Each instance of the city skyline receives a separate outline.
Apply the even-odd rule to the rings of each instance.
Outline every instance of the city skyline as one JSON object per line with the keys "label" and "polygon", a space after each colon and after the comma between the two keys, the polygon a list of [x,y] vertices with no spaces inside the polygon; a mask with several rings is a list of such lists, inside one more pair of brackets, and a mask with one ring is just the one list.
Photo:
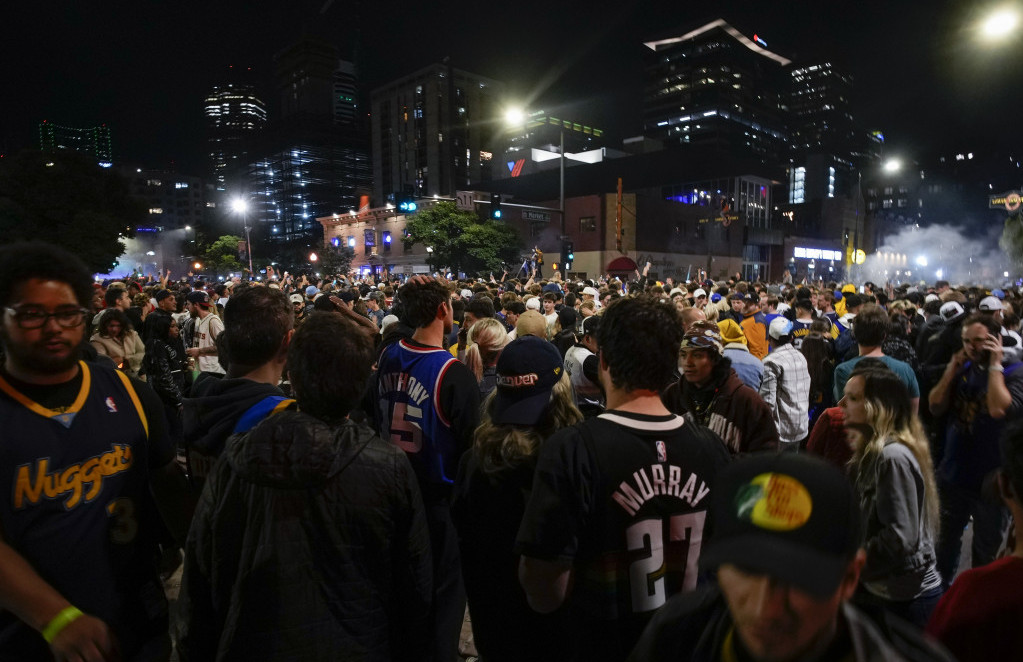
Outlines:
{"label": "city skyline", "polygon": [[70,126],[109,125],[118,160],[142,161],[153,167],[177,166],[189,173],[205,172],[202,103],[212,86],[224,79],[229,65],[255,68],[257,76],[270,80],[273,56],[308,30],[334,38],[343,56],[356,59],[365,92],[450,56],[453,66],[506,83],[510,104],[553,109],[605,129],[611,142],[642,133],[643,43],[720,18],[768,42],[771,49],[797,62],[823,57],[853,76],[857,121],[886,132],[891,146],[916,159],[940,149],[1015,148],[1021,144],[1011,125],[1020,94],[1011,83],[1021,66],[1020,46],[1014,41],[985,49],[971,30],[985,7],[963,10],[950,1],[936,3],[908,2],[897,11],[874,0],[851,7],[766,7],[764,3],[686,3],[684,14],[677,4],[648,0],[624,6],[608,2],[564,2],[557,9],[529,0],[502,14],[455,0],[444,0],[429,7],[377,1],[371,9],[319,0],[299,0],[286,7],[228,1],[211,6],[186,0],[161,13],[145,9],[130,15],[113,7],[66,7],[57,17],[25,6],[14,12],[11,38],[4,44],[1,68],[9,92],[0,104],[0,151],[36,146],[37,124],[45,119]]}

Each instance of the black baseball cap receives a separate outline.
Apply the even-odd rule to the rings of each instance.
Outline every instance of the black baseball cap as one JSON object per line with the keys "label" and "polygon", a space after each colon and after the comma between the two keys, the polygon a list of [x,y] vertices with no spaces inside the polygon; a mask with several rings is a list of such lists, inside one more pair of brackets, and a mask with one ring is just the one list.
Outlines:
{"label": "black baseball cap", "polygon": [[711,512],[715,531],[700,557],[700,566],[710,570],[727,563],[757,574],[765,574],[820,598],[831,596],[840,584],[847,567],[860,545],[860,513],[854,491],[848,479],[838,468],[819,458],[802,454],[769,452],[746,456],[719,473],[712,490]]}
{"label": "black baseball cap", "polygon": [[492,404],[491,417],[494,424],[532,426],[539,421],[548,405],[552,389],[561,378],[563,367],[562,356],[555,346],[546,340],[533,336],[523,336],[515,339],[502,350],[496,366],[496,393]]}
{"label": "black baseball cap", "polygon": [[195,290],[187,295],[187,301],[193,304],[203,305],[201,306],[211,306],[209,295],[205,291],[199,290]]}
{"label": "black baseball cap", "polygon": [[174,292],[167,289],[162,289],[155,292],[154,299],[159,302],[168,297],[174,296]]}

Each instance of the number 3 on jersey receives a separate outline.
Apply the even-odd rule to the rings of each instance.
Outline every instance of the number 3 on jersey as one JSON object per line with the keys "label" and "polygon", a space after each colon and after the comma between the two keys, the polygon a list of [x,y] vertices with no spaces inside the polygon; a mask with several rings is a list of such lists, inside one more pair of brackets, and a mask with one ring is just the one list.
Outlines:
{"label": "number 3 on jersey", "polygon": [[407,417],[422,419],[422,409],[403,402],[397,402],[392,404],[389,429],[391,442],[408,453],[417,453],[422,450],[423,442],[423,434],[421,426],[416,422]]}
{"label": "number 3 on jersey", "polygon": [[702,544],[702,537],[706,516],[706,511],[671,516],[667,519],[644,519],[626,528],[626,543],[632,560],[629,570],[632,609],[634,613],[643,613],[659,608],[666,602],[669,588],[672,592],[692,590],[696,585],[698,560]]}

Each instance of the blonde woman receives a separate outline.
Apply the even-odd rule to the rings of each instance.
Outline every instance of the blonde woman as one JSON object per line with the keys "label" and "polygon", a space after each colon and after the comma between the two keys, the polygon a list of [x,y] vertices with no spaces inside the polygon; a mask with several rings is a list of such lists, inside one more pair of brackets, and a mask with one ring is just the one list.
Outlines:
{"label": "blonde woman", "polygon": [[452,517],[458,530],[463,573],[476,646],[481,658],[490,662],[550,659],[567,659],[564,615],[540,615],[529,608],[517,579],[518,555],[515,551],[515,539],[533,483],[533,475],[541,444],[557,430],[579,423],[583,416],[573,403],[572,388],[557,349],[547,341],[533,336],[522,336],[507,345],[497,361],[497,387],[483,403],[481,423],[475,433],[473,448],[462,456],[452,500]]}
{"label": "blonde woman", "polygon": [[864,358],[855,368],[845,386],[840,405],[844,414],[846,431],[853,450],[851,466],[860,501],[867,561],[862,573],[860,599],[863,604],[879,606],[920,627],[924,627],[941,594],[941,576],[937,569],[935,549],[939,524],[939,502],[928,444],[920,423],[913,410],[908,389],[898,376],[879,361]]}
{"label": "blonde woman", "polygon": [[496,365],[501,351],[509,341],[507,332],[501,322],[494,318],[485,318],[476,322],[467,333],[467,344],[464,363],[476,377],[479,384],[481,398],[485,398],[496,386]]}

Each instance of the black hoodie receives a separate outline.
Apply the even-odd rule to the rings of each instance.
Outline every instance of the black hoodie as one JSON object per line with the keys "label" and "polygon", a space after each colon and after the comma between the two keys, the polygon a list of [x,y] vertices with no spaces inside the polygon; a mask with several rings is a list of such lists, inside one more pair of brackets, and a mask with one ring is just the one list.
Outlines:
{"label": "black hoodie", "polygon": [[[242,416],[257,404],[269,398],[277,399],[287,406],[295,401],[286,399],[284,392],[276,386],[243,378],[206,379],[196,384],[193,397],[183,399],[183,415],[184,439],[187,452],[190,479],[195,489],[200,490],[215,460],[221,453],[228,438],[235,433],[235,429]],[[270,411],[277,411],[271,406]]]}

